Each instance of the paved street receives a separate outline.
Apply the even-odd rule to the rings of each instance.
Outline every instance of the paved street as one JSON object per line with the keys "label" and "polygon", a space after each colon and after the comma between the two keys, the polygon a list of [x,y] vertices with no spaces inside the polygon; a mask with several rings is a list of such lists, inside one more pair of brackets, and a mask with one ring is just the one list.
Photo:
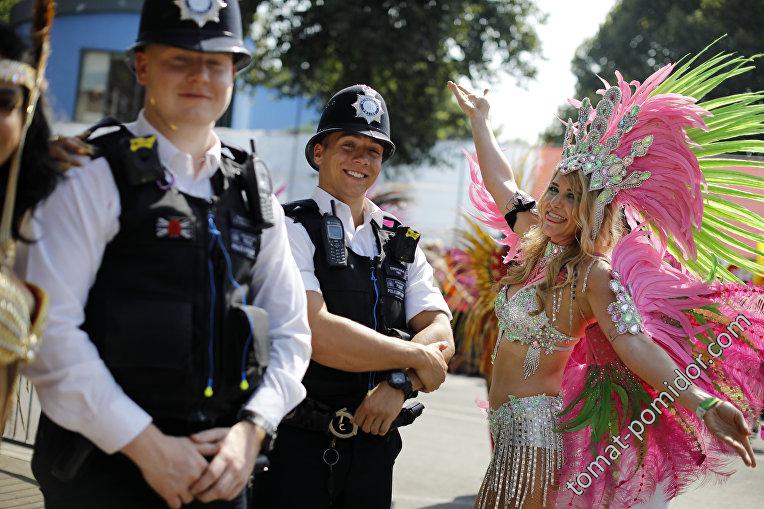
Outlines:
{"label": "paved street", "polygon": [[[415,425],[402,429],[404,448],[396,465],[393,509],[463,509],[471,507],[489,458],[489,442],[485,420],[475,405],[475,398],[485,399],[485,388],[482,379],[450,375],[443,388],[434,394],[426,394],[419,398],[427,407]],[[754,470],[742,468],[723,486],[703,486],[686,493],[670,504],[671,509],[726,509],[764,507],[764,442],[758,437],[754,443],[760,468]],[[26,462],[13,457],[19,454],[5,452],[0,458],[0,509],[13,508],[41,508],[42,504],[37,489],[24,478],[31,475]],[[8,452],[9,446],[4,443],[4,449]]]}
{"label": "paved street", "polygon": [[[423,395],[418,399],[426,405],[425,412],[414,425],[402,430],[404,447],[396,466],[394,490],[394,509],[470,509],[489,459],[489,440],[485,421],[475,404],[475,398],[486,399],[484,383],[481,379],[450,375],[444,387],[436,393]],[[741,461],[739,471],[726,483],[720,486],[705,486],[696,488],[681,496],[670,504],[671,509],[728,509],[764,507],[764,442],[758,437],[754,442],[759,467],[754,470],[745,468]]]}

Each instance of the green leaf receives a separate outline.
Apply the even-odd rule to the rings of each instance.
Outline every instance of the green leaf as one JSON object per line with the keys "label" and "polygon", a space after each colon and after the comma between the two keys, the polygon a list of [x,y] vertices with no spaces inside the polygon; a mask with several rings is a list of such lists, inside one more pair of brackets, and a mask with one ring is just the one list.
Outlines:
{"label": "green leaf", "polygon": [[622,413],[625,418],[629,417],[627,412],[628,408],[628,396],[624,388],[617,383],[614,384],[614,389],[618,395],[620,400],[621,404]]}
{"label": "green leaf", "polygon": [[764,218],[751,212],[743,206],[715,195],[708,195],[704,197],[706,202],[705,207],[715,213],[717,213],[728,219],[739,221],[750,225],[757,229],[764,230]]}
{"label": "green leaf", "polygon": [[757,256],[764,256],[764,252],[761,251],[725,233],[719,229],[714,227],[709,224],[704,224],[702,230],[712,235],[715,235],[717,239],[729,245],[748,252]]}
{"label": "green leaf", "polygon": [[705,279],[710,273],[716,271],[721,279],[725,281],[736,282],[740,282],[739,278],[730,272],[725,267],[718,266],[715,255],[712,254],[708,248],[701,244],[696,244],[696,258],[692,259],[685,258],[673,241],[669,241],[667,245],[667,250],[678,260],[694,274],[701,279]]}
{"label": "green leaf", "polygon": [[723,185],[741,187],[760,189],[764,189],[764,178],[747,173],[735,170],[707,169],[703,169],[703,165],[701,161],[701,169],[706,179],[707,184]]}
{"label": "green leaf", "polygon": [[726,129],[722,129],[705,132],[693,133],[694,134],[687,133],[691,140],[697,144],[704,145],[715,142],[726,140],[733,138],[748,137],[755,137],[764,134],[764,126],[760,122],[754,121],[754,122],[731,124],[733,127]]}
{"label": "green leaf", "polygon": [[[761,123],[764,118],[764,105],[732,105],[720,109],[714,112],[713,116],[704,118],[704,122],[709,130],[724,130],[742,123],[746,124],[750,123],[754,124]],[[700,129],[693,128],[687,132],[707,132]]]}
{"label": "green leaf", "polygon": [[760,140],[742,140],[738,141],[732,141],[711,143],[700,148],[693,147],[693,151],[696,153],[697,157],[708,157],[728,153],[741,152],[764,153],[764,141]]}
{"label": "green leaf", "polygon": [[671,76],[655,89],[651,95],[656,95],[670,92],[679,93],[684,90],[690,90],[703,80],[699,78],[704,72],[721,64],[729,55],[722,52],[718,53],[714,56],[690,70],[689,68],[691,64],[710,48],[711,44],[695,55],[678,69],[673,72]]}
{"label": "green leaf", "polygon": [[[671,87],[667,89],[667,92],[677,93],[690,96],[700,100],[710,88],[708,88],[708,84],[713,81],[715,86],[728,78],[730,73],[734,73],[747,60],[741,57],[732,58],[731,54],[720,53],[716,56],[703,63],[683,76]],[[720,73],[725,69],[730,67],[733,69]]]}
{"label": "green leaf", "polygon": [[704,109],[710,111],[732,104],[751,104],[764,98],[764,93],[760,92],[755,93],[745,93],[729,95],[697,104]]}
{"label": "green leaf", "polygon": [[[764,168],[764,161],[758,161],[746,159],[722,158],[709,158],[700,160],[700,166],[707,178],[709,174],[706,170],[711,170],[720,168],[739,167],[757,167]],[[763,181],[764,181],[764,178],[758,177]]]}
{"label": "green leaf", "polygon": [[755,201],[760,201],[764,202],[764,194],[745,191],[730,187],[714,184],[708,184],[707,186],[708,192],[723,196],[730,196],[748,199]]}
{"label": "green leaf", "polygon": [[709,223],[720,229],[725,230],[758,243],[759,242],[764,243],[764,234],[760,234],[756,233],[730,222],[723,221],[708,213],[703,219],[703,224]]}
{"label": "green leaf", "polygon": [[762,270],[759,265],[753,261],[749,260],[728,248],[723,247],[721,244],[705,232],[701,231],[696,234],[696,241],[697,241],[728,263],[732,263],[739,267],[754,273],[758,273]]}
{"label": "green leaf", "polygon": [[698,100],[702,99],[706,94],[728,79],[745,73],[756,68],[752,65],[745,67],[737,67],[729,71],[708,80],[703,83],[698,85],[692,92],[687,94],[688,95]]}

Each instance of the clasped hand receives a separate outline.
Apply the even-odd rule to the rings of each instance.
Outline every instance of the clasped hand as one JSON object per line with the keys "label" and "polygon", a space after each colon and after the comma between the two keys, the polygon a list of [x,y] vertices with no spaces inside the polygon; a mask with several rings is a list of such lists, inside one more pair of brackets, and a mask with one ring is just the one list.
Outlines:
{"label": "clasped hand", "polygon": [[420,356],[417,363],[413,367],[414,371],[421,381],[423,386],[422,392],[431,392],[439,388],[441,384],[445,381],[448,367],[443,352],[448,348],[449,344],[445,341],[425,345],[421,345],[420,352]]}
{"label": "clasped hand", "polygon": [[365,432],[374,435],[385,435],[390,430],[390,426],[400,412],[405,398],[402,390],[393,388],[386,382],[382,382],[369,392],[357,410],[353,418],[354,423]]}
{"label": "clasped hand", "polygon": [[[386,382],[382,382],[370,391],[357,409],[353,419],[354,423],[362,430],[367,433],[377,435],[384,435],[388,433],[393,422],[400,412],[405,399],[403,391],[399,389],[394,389]],[[420,354],[418,362],[413,368],[415,377],[422,386],[421,390],[428,393],[435,390],[445,381],[447,370],[447,364],[443,352],[450,346],[445,340],[431,344],[418,346]]]}
{"label": "clasped hand", "polygon": [[176,509],[195,500],[210,502],[214,500],[232,500],[243,490],[251,475],[264,437],[264,431],[249,422],[243,421],[229,428],[215,428],[195,434],[190,437],[174,437],[163,434],[152,424],[122,451],[138,465],[145,480],[165,501],[169,507]]}

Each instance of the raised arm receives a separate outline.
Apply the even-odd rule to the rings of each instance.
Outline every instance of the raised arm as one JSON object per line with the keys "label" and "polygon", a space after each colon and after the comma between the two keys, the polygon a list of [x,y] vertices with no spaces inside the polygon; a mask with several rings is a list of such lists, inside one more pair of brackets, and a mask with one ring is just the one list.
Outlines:
{"label": "raised arm", "polygon": [[[489,117],[490,105],[486,97],[487,90],[482,96],[476,95],[464,87],[449,81],[448,86],[454,95],[460,107],[469,119],[481,173],[487,190],[492,196],[499,209],[505,214],[514,208],[519,189],[510,164],[501,149],[493,133]],[[515,225],[510,225],[517,234],[521,236],[532,226],[538,222],[538,218],[530,210],[517,213]]]}
{"label": "raised arm", "polygon": [[[610,340],[614,350],[626,366],[659,393],[665,390],[664,381],[672,380],[676,377],[675,369],[684,369],[686,366],[678,366],[664,350],[645,334],[619,333],[607,309],[609,304],[616,301],[616,296],[609,286],[611,275],[608,264],[598,260],[591,271],[589,291],[584,294],[584,303],[585,313],[590,313],[596,320],[605,334]],[[747,466],[755,466],[755,457],[748,437],[751,433],[740,410],[730,403],[723,401],[710,409],[703,416],[704,423],[715,436],[735,450]],[[695,412],[701,403],[713,396],[694,384],[687,389],[681,392],[677,400],[686,409]]]}

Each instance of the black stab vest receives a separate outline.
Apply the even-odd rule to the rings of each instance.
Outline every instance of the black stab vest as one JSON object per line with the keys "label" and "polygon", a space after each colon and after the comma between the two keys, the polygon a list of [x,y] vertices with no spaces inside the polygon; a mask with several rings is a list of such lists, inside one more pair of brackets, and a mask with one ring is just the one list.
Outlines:
{"label": "black stab vest", "polygon": [[[331,267],[327,264],[322,234],[322,215],[314,200],[303,200],[284,205],[285,214],[305,228],[315,248],[314,259],[315,272],[328,311],[366,326],[388,336],[392,328],[407,332],[404,299],[409,265],[390,257],[387,247],[395,232],[384,225],[380,226],[371,221],[381,255],[373,258],[360,255],[348,248],[348,266],[344,268]],[[384,378],[376,373],[353,373],[331,368],[311,360],[303,382],[307,390],[307,397],[324,403],[336,409],[344,407],[354,411],[366,396],[370,382],[373,386]]]}
{"label": "black stab vest", "polygon": [[[236,422],[238,411],[248,401],[267,367],[269,343],[267,339],[253,340],[247,320],[253,297],[251,276],[260,246],[260,231],[251,221],[242,177],[246,153],[224,145],[234,157],[223,156],[220,167],[211,179],[214,197],[210,201],[187,195],[174,189],[164,190],[154,181],[136,184],[131,176],[135,169],[125,164],[124,140],[133,136],[122,126],[117,132],[107,134],[91,141],[108,161],[118,189],[121,203],[120,230],[106,247],[101,264],[87,301],[82,329],[87,332],[116,381],[130,398],[150,414],[159,428],[167,434],[184,434],[214,426],[230,426]],[[212,234],[220,231],[219,242]]]}

